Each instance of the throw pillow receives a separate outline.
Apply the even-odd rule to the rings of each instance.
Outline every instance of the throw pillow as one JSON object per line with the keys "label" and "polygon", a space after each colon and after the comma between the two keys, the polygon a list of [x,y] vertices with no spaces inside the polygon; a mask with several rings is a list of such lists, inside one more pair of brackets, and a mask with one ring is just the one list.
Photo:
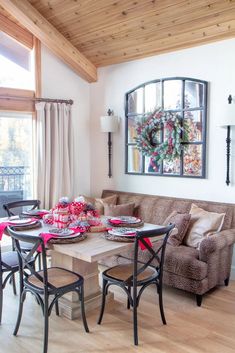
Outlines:
{"label": "throw pillow", "polygon": [[112,205],[116,205],[118,196],[116,195],[112,195],[105,198],[93,198],[84,196],[86,202],[88,203],[92,203],[95,207],[99,213],[100,215],[104,215],[104,204]]}
{"label": "throw pillow", "polygon": [[178,246],[182,243],[185,236],[190,223],[191,215],[186,213],[180,213],[176,211],[173,211],[166,219],[163,224],[163,225],[167,225],[171,223],[175,224],[175,228],[179,232],[171,232],[168,239],[168,243],[169,243],[174,246]]}
{"label": "throw pillow", "polygon": [[191,216],[191,220],[189,230],[185,240],[186,244],[191,247],[198,248],[200,244],[204,237],[209,236],[220,231],[223,225],[224,220],[225,216],[225,213],[220,213],[210,212],[203,209],[192,203],[190,212]]}
{"label": "throw pillow", "polygon": [[134,209],[135,205],[134,203],[125,203],[127,204],[113,205],[104,204],[104,215],[107,216],[117,217],[118,216],[133,216]]}

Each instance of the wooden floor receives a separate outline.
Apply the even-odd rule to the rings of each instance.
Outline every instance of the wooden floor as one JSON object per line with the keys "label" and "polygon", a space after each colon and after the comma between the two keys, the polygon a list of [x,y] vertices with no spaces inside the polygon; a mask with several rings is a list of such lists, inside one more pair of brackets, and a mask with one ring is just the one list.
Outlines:
{"label": "wooden floor", "polygon": [[[205,297],[201,308],[196,306],[194,297],[184,292],[168,288],[164,288],[164,297],[166,318],[168,323],[166,327],[162,325],[156,300],[155,288],[147,289],[139,308],[139,339],[140,343],[138,347],[133,346],[132,327],[132,313],[126,309],[126,299],[120,290],[114,291],[117,300],[116,304],[107,306],[101,327],[96,324],[98,310],[88,314],[87,317],[91,333],[86,334],[79,320],[71,321],[57,316],[53,312],[50,322],[49,347],[48,353],[99,353],[103,352],[122,353],[142,352],[171,353],[235,353],[235,281],[231,281],[229,287],[221,287],[215,290]],[[2,324],[0,328],[0,353],[42,353],[42,316],[39,307],[31,295],[27,296],[23,317],[18,337],[12,336],[19,299],[12,294],[12,288],[8,286],[4,293],[4,307]]]}

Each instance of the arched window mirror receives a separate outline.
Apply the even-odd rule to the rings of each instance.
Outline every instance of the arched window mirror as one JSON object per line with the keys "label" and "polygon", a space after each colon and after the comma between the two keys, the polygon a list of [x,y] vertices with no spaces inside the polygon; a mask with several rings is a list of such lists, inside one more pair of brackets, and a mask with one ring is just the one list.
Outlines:
{"label": "arched window mirror", "polygon": [[[145,83],[126,93],[125,97],[126,101],[125,113],[126,117],[126,174],[142,175],[173,176],[184,177],[205,178],[206,154],[206,126],[207,104],[207,82],[191,78],[177,77],[175,78],[166,78]],[[187,124],[188,132],[187,139],[182,142],[180,156],[172,161],[168,161],[164,160],[159,162],[156,168],[152,168],[150,156],[145,156],[137,148],[136,140],[137,134],[137,123],[142,121],[156,109],[161,109],[165,112],[177,113],[180,118],[182,127]],[[166,133],[164,128],[157,132],[156,141],[164,142],[166,138]]]}

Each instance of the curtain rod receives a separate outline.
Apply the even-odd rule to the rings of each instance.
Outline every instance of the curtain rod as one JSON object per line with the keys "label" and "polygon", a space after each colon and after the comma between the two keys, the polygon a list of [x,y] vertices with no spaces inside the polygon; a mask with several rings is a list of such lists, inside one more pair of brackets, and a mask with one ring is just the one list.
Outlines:
{"label": "curtain rod", "polygon": [[5,95],[0,95],[0,99],[13,100],[17,100],[22,101],[20,100],[27,101],[44,102],[49,102],[62,103],[66,103],[72,105],[74,103],[73,100],[58,99],[42,98],[37,98],[23,97],[15,96]]}

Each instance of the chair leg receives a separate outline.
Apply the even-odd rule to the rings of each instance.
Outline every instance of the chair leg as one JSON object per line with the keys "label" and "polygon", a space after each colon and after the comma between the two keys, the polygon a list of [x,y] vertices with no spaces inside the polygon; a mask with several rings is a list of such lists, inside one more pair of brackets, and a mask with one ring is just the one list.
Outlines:
{"label": "chair leg", "polygon": [[16,287],[15,274],[13,273],[11,277],[10,276],[10,280],[9,283],[12,284],[13,292],[14,295],[17,295]]}
{"label": "chair leg", "polygon": [[55,311],[57,316],[59,316],[59,304],[57,300],[55,303]]}
{"label": "chair leg", "polygon": [[23,292],[20,293],[19,306],[18,311],[18,315],[15,327],[13,334],[15,337],[17,334],[20,326],[23,310],[23,306],[25,298],[25,293]]}
{"label": "chair leg", "polygon": [[202,297],[204,296],[196,294],[196,298],[197,306],[199,306],[200,308],[202,301]]}
{"label": "chair leg", "polygon": [[[127,299],[127,309],[130,309],[130,301],[128,296]],[[129,287],[127,288],[129,293],[131,292],[131,286],[127,286]]]}
{"label": "chair leg", "polygon": [[159,298],[159,305],[161,317],[163,324],[166,325],[166,321],[164,312],[163,303],[162,290],[162,286],[160,283],[159,287],[157,287]]}
{"label": "chair leg", "polygon": [[137,314],[137,298],[136,298],[137,296],[136,289],[133,288],[133,321],[134,337],[134,344],[137,345],[138,345],[138,331]]}
{"label": "chair leg", "polygon": [[107,280],[103,279],[102,297],[102,301],[100,315],[97,323],[100,324],[101,324],[102,319],[103,317],[105,306],[106,296],[106,292]]}
{"label": "chair leg", "polygon": [[0,275],[0,323],[1,325],[2,315],[3,299],[3,294],[2,279],[2,275]]}
{"label": "chair leg", "polygon": [[229,284],[230,277],[227,277],[224,281],[225,286],[228,286]]}
{"label": "chair leg", "polygon": [[80,298],[81,314],[82,318],[85,331],[88,332],[89,332],[89,328],[88,327],[85,313],[84,298],[84,292],[83,283],[80,288],[79,298]]}
{"label": "chair leg", "polygon": [[48,298],[49,297],[45,296],[44,301],[44,340],[43,349],[43,353],[47,353],[48,347],[48,338],[49,322],[48,305]]}

